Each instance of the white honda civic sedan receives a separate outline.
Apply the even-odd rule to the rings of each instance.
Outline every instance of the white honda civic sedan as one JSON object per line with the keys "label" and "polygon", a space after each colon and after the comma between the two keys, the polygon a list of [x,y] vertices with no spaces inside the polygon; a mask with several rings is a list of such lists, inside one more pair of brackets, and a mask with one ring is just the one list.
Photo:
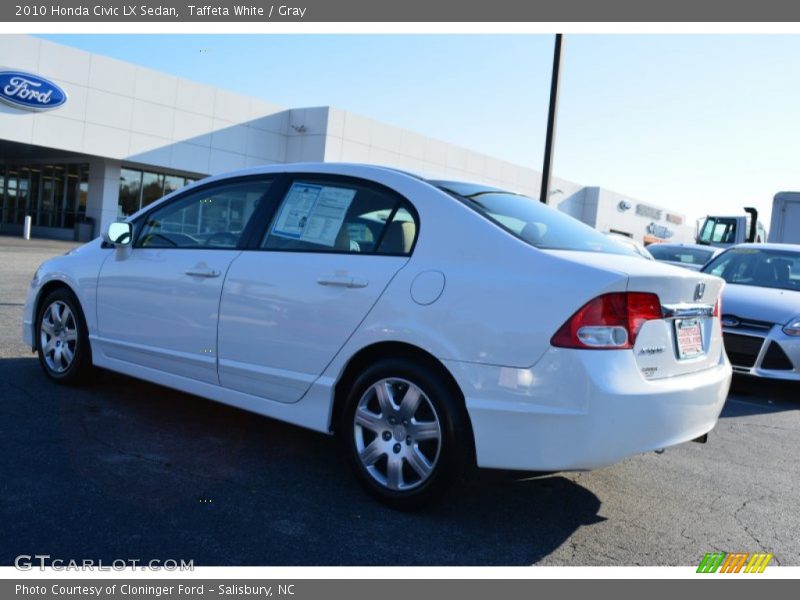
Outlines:
{"label": "white honda civic sedan", "polygon": [[730,386],[731,368],[723,350],[719,311],[723,279],[645,260],[579,221],[529,198],[480,185],[427,180],[392,169],[361,165],[295,164],[251,169],[198,181],[141,210],[125,222],[112,223],[104,237],[42,264],[32,279],[24,311],[23,339],[36,351],[46,376],[62,384],[84,380],[94,365],[313,429],[339,435],[361,481],[382,500],[397,506],[415,505],[434,498],[454,476],[472,466],[543,471],[594,469],[628,456],[700,438],[715,426]]}

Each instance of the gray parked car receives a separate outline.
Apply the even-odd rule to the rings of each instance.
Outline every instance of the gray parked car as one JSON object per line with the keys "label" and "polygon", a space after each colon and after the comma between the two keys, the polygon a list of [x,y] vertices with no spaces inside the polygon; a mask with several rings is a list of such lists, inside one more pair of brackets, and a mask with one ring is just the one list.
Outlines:
{"label": "gray parked car", "polygon": [[725,347],[735,373],[769,378],[800,381],[800,245],[778,244],[740,244],[723,252],[703,268],[703,272],[722,277],[728,283],[722,295],[722,322]]}
{"label": "gray parked car", "polygon": [[647,248],[651,254],[656,260],[698,271],[713,258],[722,252],[722,248],[713,247],[705,245],[693,244],[658,243],[652,244]]}
{"label": "gray parked car", "polygon": [[605,235],[621,245],[635,252],[643,258],[650,260],[654,260],[654,258],[645,246],[638,241],[630,237],[620,234],[610,232]]}

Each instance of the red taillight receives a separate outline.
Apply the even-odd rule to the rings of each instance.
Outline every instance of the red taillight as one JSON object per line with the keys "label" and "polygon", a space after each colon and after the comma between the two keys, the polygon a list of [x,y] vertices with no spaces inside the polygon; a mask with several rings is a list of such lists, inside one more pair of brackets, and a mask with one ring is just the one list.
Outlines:
{"label": "red taillight", "polygon": [[577,311],[556,333],[551,340],[551,344],[557,347],[591,349],[621,349],[633,347],[636,337],[645,321],[662,318],[662,311],[659,298],[656,294],[640,292],[618,292],[602,295],[590,301]]}
{"label": "red taillight", "polygon": [[713,312],[713,316],[716,318],[720,318],[721,314],[721,295],[717,300],[715,304]]}

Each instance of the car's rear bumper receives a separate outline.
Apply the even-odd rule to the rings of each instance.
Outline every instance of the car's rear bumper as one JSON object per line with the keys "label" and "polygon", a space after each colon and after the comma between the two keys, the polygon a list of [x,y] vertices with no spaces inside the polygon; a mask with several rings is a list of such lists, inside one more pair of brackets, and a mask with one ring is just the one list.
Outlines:
{"label": "car's rear bumper", "polygon": [[478,466],[482,467],[527,470],[582,470],[603,467],[631,455],[678,444],[700,437],[715,426],[730,386],[731,368],[723,352],[717,366],[695,373],[656,380],[646,380],[639,372],[632,351],[588,351],[551,348],[532,369],[517,369],[445,361],[464,393],[475,437]]}

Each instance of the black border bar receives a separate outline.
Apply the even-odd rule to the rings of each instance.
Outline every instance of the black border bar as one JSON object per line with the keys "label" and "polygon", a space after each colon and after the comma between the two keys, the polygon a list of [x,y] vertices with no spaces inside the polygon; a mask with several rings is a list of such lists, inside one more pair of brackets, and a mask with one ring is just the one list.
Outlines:
{"label": "black border bar", "polygon": [[487,0],[405,0],[394,2],[378,2],[374,0],[298,0],[285,3],[268,3],[261,0],[131,0],[12,0],[0,4],[0,21],[39,23],[48,22],[249,22],[458,22],[467,23],[490,22],[800,22],[800,3],[783,0],[673,0],[669,1],[639,0]]}

